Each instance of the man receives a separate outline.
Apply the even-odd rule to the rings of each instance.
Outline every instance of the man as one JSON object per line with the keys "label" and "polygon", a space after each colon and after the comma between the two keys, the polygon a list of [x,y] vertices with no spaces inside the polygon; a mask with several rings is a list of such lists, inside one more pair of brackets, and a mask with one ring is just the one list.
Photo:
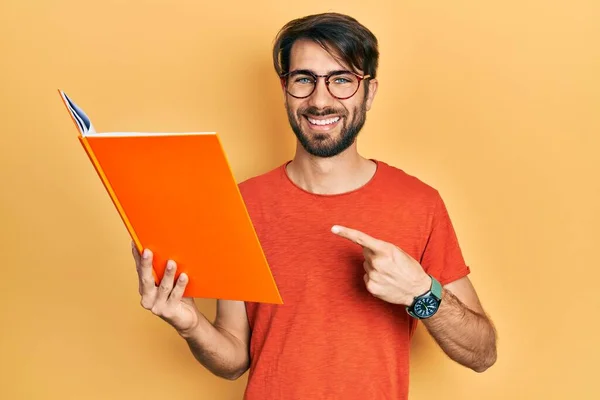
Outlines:
{"label": "man", "polygon": [[281,29],[274,46],[273,58],[281,83],[289,120],[298,143],[294,159],[268,172],[242,182],[239,186],[285,303],[280,305],[217,301],[217,317],[212,323],[199,312],[191,299],[180,298],[188,279],[184,274],[174,283],[175,264],[169,260],[167,272],[157,288],[152,278],[150,249],[144,258],[134,250],[139,275],[142,306],[170,323],[187,342],[195,358],[211,372],[223,378],[236,379],[249,370],[245,399],[407,399],[408,389],[410,340],[419,319],[450,359],[481,373],[496,361],[495,332],[468,277],[469,269],[464,261],[448,213],[437,191],[414,177],[379,160],[366,159],[357,153],[356,140],[377,92],[378,49],[376,37],[353,18],[329,12],[292,21]]}

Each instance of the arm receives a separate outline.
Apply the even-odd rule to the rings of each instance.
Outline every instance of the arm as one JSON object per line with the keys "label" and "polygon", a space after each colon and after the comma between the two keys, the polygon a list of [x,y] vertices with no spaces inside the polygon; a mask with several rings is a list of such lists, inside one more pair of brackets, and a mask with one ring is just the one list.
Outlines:
{"label": "arm", "polygon": [[[465,276],[448,284],[442,290],[442,301],[438,310],[432,317],[422,320],[429,331],[446,354],[455,361],[478,372],[483,372],[496,362],[496,332],[491,322],[483,311],[477,295],[469,279]],[[427,292],[431,286],[431,278],[420,263],[408,254],[393,244],[379,240],[357,230],[337,226],[333,228],[334,233],[351,240],[363,247],[365,273],[364,278],[367,290],[375,296],[387,302],[404,306],[411,305],[415,297]],[[456,266],[464,265],[456,247],[445,245],[456,241],[444,241],[437,232],[430,242],[430,248],[423,260],[429,267],[429,272],[439,276],[448,268],[459,270]],[[435,251],[431,250],[440,243],[443,251]],[[447,260],[460,260],[451,265]]]}
{"label": "arm", "polygon": [[181,273],[175,282],[176,265],[173,261],[169,261],[163,278],[158,286],[155,284],[152,272],[152,252],[145,249],[143,258],[133,246],[132,250],[138,274],[142,307],[150,311],[171,325],[186,342],[195,358],[212,373],[223,378],[233,380],[241,376],[249,368],[249,357],[248,353],[250,330],[243,301],[217,300],[217,314],[213,324],[197,309],[194,299],[182,297],[188,281],[186,274]]}
{"label": "arm", "polygon": [[233,301],[217,300],[217,315],[214,323],[209,322],[201,313],[197,326],[191,330],[179,333],[186,341],[193,355],[200,363],[214,374],[227,379],[234,380],[240,377],[249,367],[250,360],[248,351],[250,332],[244,303],[239,301]]}
{"label": "arm", "polygon": [[496,349],[496,332],[493,323],[486,315],[470,280],[466,276],[444,286],[442,292],[442,301],[436,314],[429,318],[422,321],[428,331],[446,354],[453,360],[477,372],[483,372],[494,364],[497,356]]}
{"label": "arm", "polygon": [[[442,293],[442,301],[436,314],[422,322],[445,353],[454,361],[477,372],[483,372],[496,362],[496,331],[491,321],[484,311],[473,286],[468,277],[470,269],[466,264],[450,216],[442,198],[438,195],[434,204],[429,233],[420,261],[422,269],[414,261],[415,269],[423,277],[425,272],[434,277],[443,284]],[[427,277],[428,285],[431,285],[431,280]]]}

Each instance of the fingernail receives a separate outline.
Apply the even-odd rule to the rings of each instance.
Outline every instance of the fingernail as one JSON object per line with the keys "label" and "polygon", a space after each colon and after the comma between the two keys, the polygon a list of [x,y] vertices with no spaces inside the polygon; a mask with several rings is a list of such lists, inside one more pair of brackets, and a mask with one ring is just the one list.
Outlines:
{"label": "fingernail", "polygon": [[186,282],[187,278],[187,275],[185,273],[181,273],[183,274],[180,274],[179,279],[179,281],[184,282]]}
{"label": "fingernail", "polygon": [[143,253],[143,257],[144,259],[148,259],[150,256],[150,251],[148,249],[144,249]]}
{"label": "fingernail", "polygon": [[331,231],[334,233],[339,233],[340,231],[340,230],[339,226],[335,225],[331,228]]}

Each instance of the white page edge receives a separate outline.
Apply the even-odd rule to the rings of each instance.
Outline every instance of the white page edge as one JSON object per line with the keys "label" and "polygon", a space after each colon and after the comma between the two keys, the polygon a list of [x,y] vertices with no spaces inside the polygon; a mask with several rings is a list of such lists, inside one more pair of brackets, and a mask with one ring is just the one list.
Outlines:
{"label": "white page edge", "polygon": [[177,136],[210,135],[216,135],[216,132],[94,132],[96,133],[85,134],[82,136],[91,137],[140,137],[163,136]]}

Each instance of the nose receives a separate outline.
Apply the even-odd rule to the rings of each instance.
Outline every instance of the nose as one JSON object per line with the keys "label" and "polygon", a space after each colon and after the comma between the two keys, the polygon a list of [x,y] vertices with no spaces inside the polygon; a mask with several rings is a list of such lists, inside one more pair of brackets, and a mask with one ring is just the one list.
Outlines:
{"label": "nose", "polygon": [[323,109],[332,106],[334,99],[329,92],[326,86],[325,78],[324,80],[323,77],[317,78],[316,86],[314,91],[308,100],[309,104],[319,109]]}

